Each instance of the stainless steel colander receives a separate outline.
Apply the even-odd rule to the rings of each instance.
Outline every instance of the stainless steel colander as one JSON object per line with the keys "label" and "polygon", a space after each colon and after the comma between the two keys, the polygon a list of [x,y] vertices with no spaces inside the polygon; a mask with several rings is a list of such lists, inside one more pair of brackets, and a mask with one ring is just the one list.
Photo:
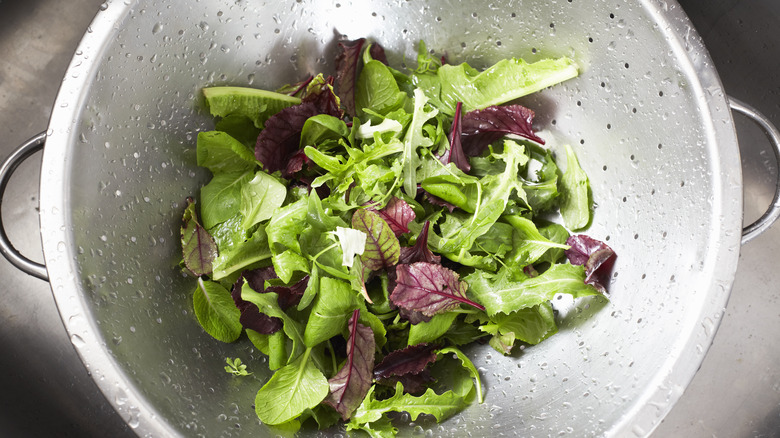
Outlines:
{"label": "stainless steel colander", "polygon": [[[106,397],[140,436],[265,436],[281,433],[259,424],[252,408],[256,391],[269,376],[262,357],[247,340],[228,345],[214,340],[200,330],[191,309],[191,281],[178,274],[178,232],[184,198],[194,195],[209,175],[195,166],[194,136],[213,125],[199,100],[201,87],[228,84],[273,88],[317,71],[331,72],[336,42],[341,38],[367,37],[382,43],[393,66],[414,59],[419,39],[454,63],[464,61],[480,68],[513,55],[530,60],[568,55],[582,67],[580,77],[521,100],[537,114],[536,123],[553,148],[569,142],[574,148],[591,180],[596,210],[589,235],[608,242],[620,255],[610,283],[610,303],[556,301],[561,332],[542,343],[505,358],[486,346],[468,350],[487,386],[486,400],[440,425],[426,420],[401,425],[401,435],[430,432],[434,436],[647,436],[660,421],[692,378],[713,338],[733,281],[741,241],[755,236],[777,219],[779,202],[742,237],[742,181],[737,143],[729,106],[750,114],[750,107],[726,98],[705,47],[675,1],[559,0],[472,2],[407,0],[393,1],[131,1],[106,3],[89,28],[65,76],[47,132],[22,147],[0,170],[1,182],[29,152],[45,142],[41,184],[41,226],[46,264],[41,267],[21,257],[5,241],[2,252],[26,271],[50,281],[63,321],[77,350]],[[222,370],[227,357],[241,357],[255,374],[236,380]],[[777,131],[765,125],[777,145]],[[306,430],[300,435],[333,434]]]}

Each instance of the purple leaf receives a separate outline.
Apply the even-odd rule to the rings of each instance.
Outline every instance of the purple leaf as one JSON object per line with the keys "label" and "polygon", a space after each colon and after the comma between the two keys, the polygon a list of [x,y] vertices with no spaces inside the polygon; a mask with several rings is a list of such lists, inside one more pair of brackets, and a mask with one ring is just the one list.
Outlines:
{"label": "purple leaf", "polygon": [[370,328],[359,323],[359,310],[355,310],[349,321],[350,333],[346,348],[347,356],[346,362],[334,377],[328,380],[331,392],[324,401],[340,413],[342,419],[347,420],[364,399],[372,383],[372,370],[374,366],[375,341],[373,332]]}
{"label": "purple leaf", "polygon": [[361,58],[362,49],[366,41],[365,38],[361,38],[353,41],[341,42],[338,44],[339,52],[335,60],[336,64],[336,87],[340,98],[344,105],[347,114],[354,117],[356,115],[355,98],[355,90],[358,74],[358,69]]}
{"label": "purple leaf", "polygon": [[462,102],[457,102],[455,112],[454,118],[451,129],[449,139],[450,146],[440,158],[440,160],[445,164],[452,162],[461,170],[467,174],[470,170],[470,164],[463,150],[462,141]]}
{"label": "purple leaf", "polygon": [[245,281],[244,277],[239,277],[233,288],[231,295],[236,305],[240,312],[240,316],[239,321],[244,328],[252,330],[262,334],[272,334],[283,328],[283,323],[281,319],[275,317],[271,317],[260,312],[256,305],[241,298],[241,290]]}
{"label": "purple leaf", "polygon": [[572,235],[567,240],[566,244],[571,248],[565,251],[566,258],[574,265],[584,265],[586,274],[585,283],[590,284],[597,288],[602,293],[606,292],[605,284],[614,263],[616,256],[615,252],[608,246],[605,243],[585,235]]}
{"label": "purple leaf", "polygon": [[441,264],[441,257],[434,254],[428,247],[428,234],[430,225],[430,221],[426,221],[420,234],[417,238],[414,245],[410,247],[401,247],[399,261],[400,264],[411,264],[417,262],[424,262],[437,264]]}
{"label": "purple leaf", "polygon": [[424,192],[424,196],[427,201],[432,204],[438,206],[447,208],[451,214],[457,207],[455,205],[451,204],[436,196],[426,192]]}
{"label": "purple leaf", "polygon": [[418,262],[410,265],[399,264],[396,268],[396,286],[390,296],[390,300],[399,307],[409,310],[421,312],[424,316],[432,316],[439,313],[443,313],[456,308],[463,304],[467,304],[484,311],[483,306],[471,300],[466,297],[467,284],[458,280],[458,274],[440,265],[423,262]]}
{"label": "purple leaf", "polygon": [[213,262],[218,255],[218,248],[214,239],[203,226],[199,223],[195,209],[195,201],[191,198],[187,198],[187,206],[183,215],[181,230],[181,240],[183,259],[185,265],[194,275],[198,276],[210,274],[212,270]]}
{"label": "purple leaf", "polygon": [[398,261],[400,254],[400,243],[390,227],[377,212],[368,209],[362,208],[356,211],[352,217],[352,228],[362,231],[367,235],[365,249],[361,256],[361,260],[365,268],[372,271],[393,267]]}
{"label": "purple leaf", "polygon": [[369,49],[369,53],[372,59],[376,60],[388,66],[388,61],[383,47],[375,42],[370,45]]}
{"label": "purple leaf", "polygon": [[268,118],[263,129],[258,136],[255,147],[255,157],[262,165],[263,170],[269,173],[283,171],[282,177],[288,178],[292,175],[289,171],[295,171],[295,165],[288,169],[289,161],[299,149],[300,135],[305,121],[312,116],[320,114],[327,114],[340,118],[341,114],[336,98],[328,84],[322,84],[319,88],[315,87],[316,93],[307,88],[308,94],[303,98],[301,103],[283,109],[274,115]]}
{"label": "purple leaf", "polygon": [[375,210],[384,221],[388,224],[395,235],[398,236],[409,232],[408,224],[417,217],[409,204],[400,198],[393,196],[383,209],[379,210]]}
{"label": "purple leaf", "polygon": [[265,334],[271,334],[282,328],[282,322],[279,318],[271,317],[260,312],[256,305],[241,298],[241,287],[245,281],[254,291],[261,293],[273,292],[277,294],[277,301],[281,309],[285,310],[299,303],[310,278],[306,276],[291,286],[275,286],[265,287],[265,281],[277,278],[273,266],[265,267],[242,272],[241,276],[233,287],[232,297],[237,307],[241,312],[240,321],[243,327]]}
{"label": "purple leaf", "polygon": [[527,108],[517,104],[513,105],[492,106],[479,110],[469,112],[464,115],[462,121],[462,147],[466,156],[479,156],[488,145],[508,134],[514,134],[544,145],[544,140],[534,133],[532,127],[534,112]]}
{"label": "purple leaf", "polygon": [[290,96],[294,96],[298,95],[304,91],[309,84],[314,78],[314,76],[310,74],[307,78],[299,82],[287,85],[275,91],[282,94],[286,94]]}
{"label": "purple leaf", "polygon": [[395,387],[397,382],[402,383],[404,392],[414,395],[421,395],[429,388],[430,384],[435,381],[428,369],[427,369],[417,374],[407,374],[400,376],[396,376],[385,379],[378,379],[376,383],[393,388]]}
{"label": "purple leaf", "polygon": [[424,371],[429,364],[436,361],[437,356],[435,351],[437,347],[434,345],[424,343],[406,347],[402,349],[393,351],[384,357],[381,362],[374,367],[373,374],[375,379],[383,379],[411,374],[418,374]]}

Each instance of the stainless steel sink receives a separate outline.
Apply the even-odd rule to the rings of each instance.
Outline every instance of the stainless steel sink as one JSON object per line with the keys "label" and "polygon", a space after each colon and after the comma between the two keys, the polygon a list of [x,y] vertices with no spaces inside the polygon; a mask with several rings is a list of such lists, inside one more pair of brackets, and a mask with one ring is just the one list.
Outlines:
{"label": "stainless steel sink", "polygon": [[[780,273],[777,268],[776,248],[780,248],[780,225],[743,247],[735,284],[718,333],[700,370],[677,405],[652,436],[719,437],[780,437],[780,331]],[[117,437],[135,436],[104,399],[79,360],[63,328],[48,283],[32,278],[0,259],[0,421],[0,436]],[[0,0],[0,160],[26,139],[46,128],[56,92],[77,44],[100,5],[102,0]],[[680,0],[683,7],[706,42],[728,94],[755,106],[780,127],[780,3],[776,0]],[[737,114],[735,118],[742,151],[746,224],[757,218],[772,200],[778,169],[773,153],[759,128]],[[16,247],[36,260],[42,260],[37,216],[39,167],[35,160],[25,162],[10,183],[2,210],[9,234]]]}

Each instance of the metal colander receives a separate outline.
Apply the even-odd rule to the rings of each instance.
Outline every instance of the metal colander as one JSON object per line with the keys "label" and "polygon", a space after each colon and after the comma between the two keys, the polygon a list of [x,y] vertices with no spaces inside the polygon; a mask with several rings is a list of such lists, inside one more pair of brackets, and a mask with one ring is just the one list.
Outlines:
{"label": "metal colander", "polygon": [[[192,282],[179,274],[179,226],[185,198],[196,194],[209,175],[195,165],[195,136],[213,125],[199,98],[202,87],[229,84],[272,89],[318,71],[330,73],[338,40],[365,37],[381,42],[395,67],[415,59],[418,40],[453,63],[465,61],[479,68],[511,56],[532,60],[569,55],[582,67],[580,77],[520,100],[537,113],[535,124],[552,149],[572,144],[591,181],[596,210],[588,235],[607,242],[619,255],[609,286],[611,302],[555,300],[561,331],[544,342],[505,357],[483,345],[468,350],[486,385],[486,399],[441,424],[399,418],[400,435],[465,436],[645,436],[651,432],[682,393],[698,367],[718,326],[734,277],[741,238],[742,194],[739,154],[728,102],[703,44],[676,2],[663,0],[385,1],[310,1],[262,2],[238,0],[154,1],[107,1],[87,32],[65,76],[46,137],[41,186],[41,223],[46,266],[27,268],[50,281],[65,325],[79,354],[108,400],[140,436],[267,436],[283,433],[260,424],[252,408],[256,392],[269,376],[264,357],[245,339],[228,346],[203,333],[192,312]],[[225,357],[241,357],[254,375],[236,379],[223,371]],[[299,435],[332,435],[334,431],[303,430]]]}

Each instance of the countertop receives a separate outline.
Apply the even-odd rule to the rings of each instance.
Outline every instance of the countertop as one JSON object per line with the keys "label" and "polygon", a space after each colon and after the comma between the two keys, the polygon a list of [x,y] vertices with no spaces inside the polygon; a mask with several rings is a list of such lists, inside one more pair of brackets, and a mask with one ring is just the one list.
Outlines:
{"label": "countertop", "polygon": [[[719,329],[698,374],[652,437],[780,437],[780,277],[775,249],[780,248],[780,223],[742,248],[734,286]],[[62,325],[48,284],[18,271],[4,260],[0,264],[0,436],[54,437],[121,437],[134,435],[103,398],[77,356]],[[0,160],[31,136],[46,129],[53,102],[74,50],[102,1],[98,0],[0,0]],[[706,43],[728,94],[754,106],[780,127],[780,2],[773,0],[684,0],[680,2]],[[40,164],[39,154],[21,165],[11,181],[1,207],[8,234],[16,247],[35,260],[42,261],[37,213]],[[742,154],[746,224],[756,219],[771,202],[778,173],[776,158],[760,129],[739,114],[735,118]]]}

